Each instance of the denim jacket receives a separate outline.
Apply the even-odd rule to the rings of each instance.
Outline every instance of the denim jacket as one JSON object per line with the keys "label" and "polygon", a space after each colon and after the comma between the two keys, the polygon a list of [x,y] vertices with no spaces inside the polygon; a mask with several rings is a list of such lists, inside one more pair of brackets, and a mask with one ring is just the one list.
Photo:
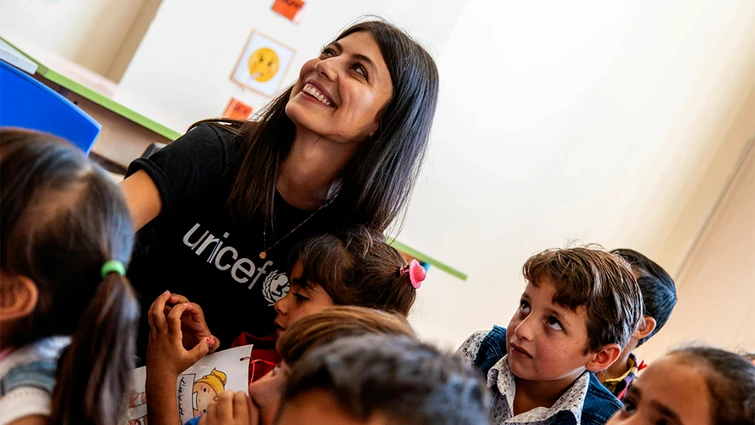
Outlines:
{"label": "denim jacket", "polygon": [[[604,425],[612,415],[623,407],[620,401],[601,384],[594,374],[590,372],[590,380],[582,411],[581,423],[585,425]],[[492,330],[486,335],[481,344],[474,362],[474,367],[482,372],[485,379],[488,372],[500,359],[506,355],[506,329],[495,325]],[[572,415],[567,412],[561,412],[552,419],[551,424],[577,425]]]}

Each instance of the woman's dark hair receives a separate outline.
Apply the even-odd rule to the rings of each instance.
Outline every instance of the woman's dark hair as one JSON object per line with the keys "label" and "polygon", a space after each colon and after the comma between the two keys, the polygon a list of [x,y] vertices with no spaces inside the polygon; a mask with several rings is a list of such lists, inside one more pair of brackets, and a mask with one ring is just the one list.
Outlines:
{"label": "woman's dark hair", "polygon": [[416,298],[416,289],[412,286],[409,273],[401,271],[406,263],[397,250],[389,245],[382,234],[371,231],[364,227],[357,227],[348,231],[334,234],[325,234],[311,238],[300,243],[291,253],[289,261],[290,271],[298,259],[302,263],[303,273],[300,279],[302,284],[315,283],[321,286],[333,300],[335,305],[345,305],[367,307],[401,314],[407,316]]}
{"label": "woman's dark hair", "polygon": [[683,361],[699,367],[704,373],[711,399],[712,423],[719,425],[755,425],[755,366],[744,356],[730,352],[710,347],[687,347],[672,351],[670,355]]}
{"label": "woman's dark hair", "polygon": [[[340,176],[340,185],[332,205],[352,224],[361,224],[382,232],[401,214],[409,198],[425,152],[436,108],[439,82],[436,64],[428,52],[408,35],[390,23],[380,20],[372,20],[355,24],[343,31],[336,40],[357,32],[368,32],[373,36],[379,47],[388,69],[393,85],[393,97],[380,115],[379,129],[364,142]],[[242,223],[248,223],[255,217],[272,222],[275,188],[282,164],[288,155],[295,136],[295,125],[285,111],[293,85],[269,103],[256,119],[246,122],[219,120],[209,120],[230,130],[242,138],[240,150],[237,156],[237,172],[228,205],[232,217]]]}
{"label": "woman's dark hair", "polygon": [[3,128],[0,132],[1,227],[2,237],[0,268],[7,276],[23,276],[33,281],[38,291],[38,301],[33,311],[17,323],[7,343],[18,346],[56,335],[72,335],[72,341],[58,362],[57,380],[52,398],[51,425],[68,425],[81,424],[116,425],[124,406],[129,376],[134,367],[135,341],[139,307],[134,291],[125,277],[111,272],[103,279],[100,274],[103,264],[112,259],[128,264],[133,242],[132,222],[124,199],[119,189],[104,172],[90,162],[83,153],[64,141],[48,134]]}
{"label": "woman's dark hair", "polygon": [[613,251],[629,263],[642,293],[644,314],[656,320],[656,326],[653,332],[638,342],[638,347],[643,344],[658,332],[667,322],[677,302],[677,297],[675,284],[672,278],[662,267],[639,252],[629,249],[618,249]]}

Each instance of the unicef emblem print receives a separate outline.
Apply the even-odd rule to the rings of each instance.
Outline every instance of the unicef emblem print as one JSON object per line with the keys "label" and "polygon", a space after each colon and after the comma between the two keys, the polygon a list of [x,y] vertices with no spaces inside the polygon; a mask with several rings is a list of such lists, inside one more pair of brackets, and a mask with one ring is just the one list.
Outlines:
{"label": "unicef emblem print", "polygon": [[260,262],[256,263],[251,258],[242,256],[240,251],[233,246],[227,243],[230,233],[225,231],[220,238],[206,230],[197,238],[201,225],[197,223],[183,236],[183,243],[197,255],[201,258],[206,257],[206,262],[212,265],[221,272],[229,273],[231,278],[237,282],[246,285],[247,289],[251,290],[261,281],[263,298],[272,306],[289,292],[289,279],[286,273],[275,270],[268,270],[275,265],[273,261],[262,258]]}
{"label": "unicef emblem print", "polygon": [[279,300],[283,298],[289,291],[289,279],[286,274],[276,270],[270,272],[266,277],[264,281],[262,290],[263,296],[270,306],[274,305]]}

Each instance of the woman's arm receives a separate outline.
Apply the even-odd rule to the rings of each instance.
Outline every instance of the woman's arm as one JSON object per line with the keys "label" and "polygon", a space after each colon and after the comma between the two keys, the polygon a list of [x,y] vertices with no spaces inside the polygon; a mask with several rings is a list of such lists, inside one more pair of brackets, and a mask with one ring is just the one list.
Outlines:
{"label": "woman's arm", "polygon": [[162,201],[157,187],[147,173],[143,170],[139,170],[119,184],[126,200],[132,219],[134,230],[135,232],[158,216],[162,208]]}

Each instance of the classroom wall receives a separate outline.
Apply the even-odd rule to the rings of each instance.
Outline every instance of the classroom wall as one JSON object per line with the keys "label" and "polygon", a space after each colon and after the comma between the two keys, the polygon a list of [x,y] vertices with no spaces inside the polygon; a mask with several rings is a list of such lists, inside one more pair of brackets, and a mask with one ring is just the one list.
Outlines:
{"label": "classroom wall", "polygon": [[[443,84],[431,149],[400,239],[470,273],[469,281],[462,282],[432,268],[412,318],[422,336],[456,347],[472,332],[510,321],[524,286],[520,268],[529,255],[546,247],[563,246],[572,240],[602,243],[606,248],[631,247],[649,255],[674,274],[719,195],[747,139],[755,135],[755,3],[750,1],[624,2],[527,2],[470,0],[438,60]],[[700,316],[744,320],[743,310],[707,307],[698,303]],[[752,297],[751,286],[733,286],[731,297]],[[670,340],[685,337],[668,329]]]}
{"label": "classroom wall", "polygon": [[54,53],[104,76],[118,81],[118,73],[109,74],[114,62],[119,59],[119,52],[132,27],[139,17],[145,4],[154,2],[154,0],[63,0],[0,0],[0,34],[18,39]]}
{"label": "classroom wall", "polygon": [[271,99],[236,85],[229,78],[252,31],[255,30],[292,48],[296,51],[281,90],[294,81],[302,64],[313,57],[318,56],[322,47],[359,16],[377,14],[388,17],[398,25],[406,28],[435,54],[439,54],[466,2],[460,1],[431,4],[421,0],[351,0],[347,2],[336,0],[320,0],[308,3],[302,13],[301,23],[296,24],[272,11],[273,1],[219,0],[211,4],[202,0],[164,0],[122,80],[114,99],[177,131],[183,131],[192,123],[201,119],[221,116],[231,97],[236,97],[258,110]]}
{"label": "classroom wall", "polygon": [[[744,150],[736,171],[682,266],[677,278],[679,303],[665,327],[646,345],[641,347],[639,351],[644,357],[655,357],[682,344],[712,344],[729,350],[755,352],[755,135]],[[755,95],[750,115],[755,118]]]}
{"label": "classroom wall", "polygon": [[105,76],[113,81],[119,82],[124,74],[144,36],[148,29],[163,0],[143,0],[142,5],[133,21],[120,46]]}

